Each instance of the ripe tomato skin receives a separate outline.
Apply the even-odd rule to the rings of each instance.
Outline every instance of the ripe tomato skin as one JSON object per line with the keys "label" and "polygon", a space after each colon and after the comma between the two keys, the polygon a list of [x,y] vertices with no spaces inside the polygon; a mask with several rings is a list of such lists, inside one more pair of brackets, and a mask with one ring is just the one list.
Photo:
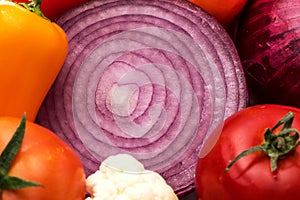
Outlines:
{"label": "ripe tomato skin", "polygon": [[[43,187],[32,187],[16,190],[4,190],[0,199],[3,200],[83,200],[85,195],[85,173],[81,162],[79,158],[72,149],[52,132],[45,128],[31,122],[27,121],[26,126],[24,139],[20,150],[14,160],[9,171],[9,175],[18,177],[26,180],[35,182],[43,185]],[[2,152],[18,126],[20,122],[19,118],[2,117],[0,120],[0,152]]]}
{"label": "ripe tomato skin", "polygon": [[233,23],[238,15],[246,4],[247,0],[228,0],[224,1],[218,0],[188,0],[191,2],[197,5],[202,8],[216,18],[223,26],[227,28],[228,27]]}
{"label": "ripe tomato skin", "polygon": [[234,199],[253,200],[263,200],[267,199],[278,200],[286,199],[293,200],[300,199],[299,189],[300,185],[300,148],[299,146],[283,160],[278,161],[278,168],[276,172],[271,173],[269,159],[263,152],[256,152],[240,159],[232,166],[226,174],[223,172],[231,160],[235,158],[239,153],[263,142],[264,132],[267,127],[271,128],[289,111],[295,112],[295,116],[292,127],[300,130],[300,109],[286,106],[265,104],[249,107],[233,115],[226,120],[220,135],[212,149],[206,156],[200,154],[195,174],[195,180],[196,192],[199,200],[230,200]]}
{"label": "ripe tomato skin", "polygon": [[[42,0],[41,6],[41,10],[46,17],[52,20],[55,20],[61,15],[68,10],[71,9],[76,6],[88,1],[89,0]],[[13,0],[15,2],[19,2],[28,3],[31,1],[29,0]]]}
{"label": "ripe tomato skin", "polygon": [[43,0],[41,5],[41,9],[45,16],[46,16],[52,20],[54,20],[56,19],[62,14],[68,10],[73,8],[74,7],[87,1],[89,0]]}

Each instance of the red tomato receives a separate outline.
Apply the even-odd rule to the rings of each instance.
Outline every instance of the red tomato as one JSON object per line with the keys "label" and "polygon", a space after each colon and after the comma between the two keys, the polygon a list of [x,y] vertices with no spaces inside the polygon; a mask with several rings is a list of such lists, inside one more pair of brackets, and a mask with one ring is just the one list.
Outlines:
{"label": "red tomato", "polygon": [[197,5],[202,8],[216,18],[223,26],[227,28],[228,27],[233,23],[238,15],[246,4],[247,0],[187,0]]}
{"label": "red tomato", "polygon": [[[88,1],[89,0],[42,0],[41,6],[41,10],[46,17],[52,20],[54,20],[56,19],[62,14],[68,10],[78,5]],[[15,2],[23,2],[27,3],[31,1],[32,0],[12,0]]]}
{"label": "red tomato", "polygon": [[[27,121],[26,124],[25,134],[22,145],[9,170],[9,175],[44,185],[41,187],[29,187],[17,190],[3,190],[2,193],[1,200],[83,200],[85,195],[85,173],[80,159],[70,147],[49,130],[31,122]],[[0,118],[0,152],[2,152],[5,147],[17,128],[21,120],[17,118]]]}
{"label": "red tomato", "polygon": [[[238,112],[227,119],[224,124],[222,131],[217,129],[214,133],[214,139],[210,138],[210,144],[214,144],[214,140],[218,140],[209,152],[211,146],[207,144],[199,158],[196,170],[195,179],[196,191],[200,200],[231,200],[235,199],[252,200],[264,200],[266,199],[279,200],[285,199],[292,200],[300,199],[300,195],[299,191],[300,185],[300,147],[298,146],[284,158],[279,160],[277,170],[273,172],[270,169],[270,158],[260,150],[241,158],[225,173],[223,172],[231,160],[232,160],[241,152],[254,146],[261,145],[264,140],[264,132],[267,128],[271,128],[291,110],[295,115],[292,127],[300,130],[300,109],[286,106],[276,105],[259,105],[250,107]],[[219,138],[215,136],[221,131]]]}

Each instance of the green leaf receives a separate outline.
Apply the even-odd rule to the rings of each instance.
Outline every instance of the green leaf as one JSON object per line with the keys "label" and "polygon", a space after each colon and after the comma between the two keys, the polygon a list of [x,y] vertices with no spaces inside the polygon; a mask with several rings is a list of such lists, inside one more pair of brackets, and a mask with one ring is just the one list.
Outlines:
{"label": "green leaf", "polygon": [[4,176],[0,181],[0,185],[2,189],[10,189],[15,190],[27,187],[38,187],[42,186],[40,184],[29,181],[23,179],[17,178],[19,177],[10,176],[6,175],[8,176]]}
{"label": "green leaf", "polygon": [[263,151],[265,150],[263,145],[258,145],[260,146],[256,146],[242,152],[231,161],[225,169],[224,172],[225,173],[231,168],[233,164],[241,158],[253,153],[259,151]]}
{"label": "green leaf", "polygon": [[26,115],[24,114],[18,127],[11,139],[3,151],[0,156],[0,196],[4,188],[5,189],[18,189],[26,187],[41,186],[40,184],[25,180],[22,179],[17,177],[11,176],[10,177],[8,173],[11,165],[15,157],[19,151],[21,147],[23,139],[25,134],[26,122]]}
{"label": "green leaf", "polygon": [[10,167],[21,146],[24,136],[25,132],[26,122],[26,118],[25,114],[24,114],[20,123],[18,127],[13,136],[3,151],[0,156],[0,164],[1,174],[5,173],[7,174]]}
{"label": "green leaf", "polygon": [[294,113],[290,111],[272,128],[272,132],[273,131],[277,128],[283,124],[282,130],[289,128],[291,128],[293,121],[294,117]]}

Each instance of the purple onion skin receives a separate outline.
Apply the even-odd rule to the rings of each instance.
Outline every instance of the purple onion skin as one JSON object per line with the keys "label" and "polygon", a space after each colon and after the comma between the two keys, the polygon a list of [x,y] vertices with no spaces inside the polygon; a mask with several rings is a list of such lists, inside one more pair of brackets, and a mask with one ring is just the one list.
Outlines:
{"label": "purple onion skin", "polygon": [[237,47],[244,69],[249,89],[249,95],[251,100],[251,104],[268,103],[275,103],[300,107],[300,0],[250,0],[246,6],[243,12],[239,26],[236,43]]}

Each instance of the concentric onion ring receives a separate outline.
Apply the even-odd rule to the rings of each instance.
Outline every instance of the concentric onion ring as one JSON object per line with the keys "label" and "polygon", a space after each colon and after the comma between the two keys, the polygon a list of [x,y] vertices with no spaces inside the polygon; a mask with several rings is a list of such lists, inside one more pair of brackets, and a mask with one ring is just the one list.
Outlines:
{"label": "concentric onion ring", "polygon": [[134,1],[120,0],[95,0],[74,9],[60,18],[57,22],[67,33],[69,40],[69,55],[56,81],[47,96],[38,115],[37,122],[51,129],[67,142],[79,153],[88,175],[97,170],[100,163],[108,156],[119,153],[130,153],[144,164],[145,168],[159,172],[179,195],[193,188],[194,171],[200,147],[207,135],[229,115],[246,106],[247,96],[243,71],[234,46],[228,35],[216,21],[199,8],[185,1],[175,0]]}

